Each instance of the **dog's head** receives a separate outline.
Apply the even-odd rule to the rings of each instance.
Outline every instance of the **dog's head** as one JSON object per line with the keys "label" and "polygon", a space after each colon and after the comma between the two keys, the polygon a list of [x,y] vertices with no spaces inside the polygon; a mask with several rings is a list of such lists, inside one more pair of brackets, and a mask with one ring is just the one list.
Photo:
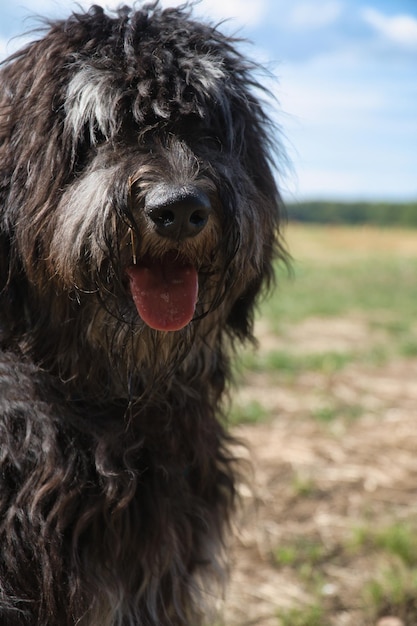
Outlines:
{"label": "dog's head", "polygon": [[148,6],[133,13],[125,7],[112,16],[97,7],[63,21],[51,22],[45,36],[7,60],[0,73],[0,269],[3,329],[45,362],[78,358],[93,346],[126,353],[129,345],[136,363],[151,339],[174,346],[188,337],[218,335],[223,329],[242,338],[250,337],[254,301],[263,284],[271,282],[273,257],[284,255],[279,236],[280,198],[272,171],[271,158],[276,137],[258,98],[261,88],[254,77],[255,67],[236,50],[236,41],[221,34],[216,28],[194,21],[186,9],[163,9]]}

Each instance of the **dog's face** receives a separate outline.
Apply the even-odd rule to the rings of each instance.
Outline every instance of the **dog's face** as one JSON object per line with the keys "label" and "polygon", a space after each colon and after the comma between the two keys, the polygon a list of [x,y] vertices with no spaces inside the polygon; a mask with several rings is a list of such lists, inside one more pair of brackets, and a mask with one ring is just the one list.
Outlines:
{"label": "dog's face", "polygon": [[137,364],[151,338],[172,347],[187,338],[220,333],[220,328],[243,338],[250,335],[253,305],[262,284],[272,280],[272,257],[283,254],[278,237],[279,197],[270,165],[270,126],[256,97],[252,66],[233,48],[236,43],[213,28],[195,22],[182,10],[144,9],[132,14],[124,8],[113,18],[96,9],[52,25],[45,37],[15,56],[1,71],[0,145],[1,234],[4,252],[0,268],[11,319],[16,317],[20,299],[24,318],[14,325],[14,333],[46,339],[45,354],[57,340],[60,360],[92,346],[128,353]]}

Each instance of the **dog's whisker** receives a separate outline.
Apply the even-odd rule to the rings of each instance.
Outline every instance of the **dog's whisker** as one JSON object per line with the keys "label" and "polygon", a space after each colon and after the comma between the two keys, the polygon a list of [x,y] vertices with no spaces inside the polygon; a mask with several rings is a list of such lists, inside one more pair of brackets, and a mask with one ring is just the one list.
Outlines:
{"label": "dog's whisker", "polygon": [[130,238],[132,254],[132,261],[133,265],[137,265],[136,248],[134,238],[134,234],[133,229],[134,228],[130,227]]}

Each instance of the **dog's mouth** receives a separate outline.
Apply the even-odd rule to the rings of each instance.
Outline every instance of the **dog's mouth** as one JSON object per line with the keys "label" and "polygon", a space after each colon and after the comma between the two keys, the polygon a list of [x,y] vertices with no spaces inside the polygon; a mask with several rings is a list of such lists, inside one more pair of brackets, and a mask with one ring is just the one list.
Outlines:
{"label": "dog's mouth", "polygon": [[159,259],[148,257],[138,259],[137,264],[129,266],[126,271],[129,279],[131,295],[139,315],[146,324],[153,329],[161,331],[177,331],[187,326],[194,316],[198,295],[198,273],[196,268],[176,252],[169,252]]}

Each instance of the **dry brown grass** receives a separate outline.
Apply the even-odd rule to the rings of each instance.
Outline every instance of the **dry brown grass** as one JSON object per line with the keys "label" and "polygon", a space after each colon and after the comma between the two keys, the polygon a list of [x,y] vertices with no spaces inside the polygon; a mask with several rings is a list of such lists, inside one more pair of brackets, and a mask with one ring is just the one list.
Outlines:
{"label": "dry brown grass", "polygon": [[417,235],[415,230],[409,230],[394,228],[377,228],[369,226],[361,226],[349,228],[341,226],[318,226],[290,223],[286,230],[286,238],[291,253],[296,260],[314,260],[343,261],[357,257],[384,256],[417,257]]}

